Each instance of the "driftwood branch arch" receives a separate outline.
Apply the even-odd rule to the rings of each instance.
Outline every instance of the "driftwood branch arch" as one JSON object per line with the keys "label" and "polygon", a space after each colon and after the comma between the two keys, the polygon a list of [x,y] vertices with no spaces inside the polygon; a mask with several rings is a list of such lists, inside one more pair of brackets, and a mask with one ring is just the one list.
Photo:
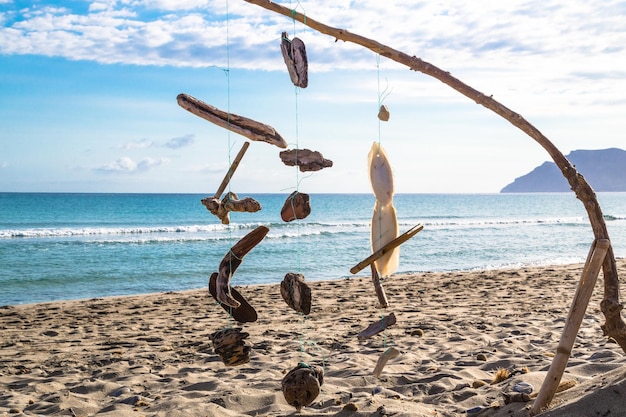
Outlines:
{"label": "driftwood branch arch", "polygon": [[[244,0],[247,2],[296,20],[321,33],[339,40],[355,43],[383,56],[406,66],[411,70],[418,71],[435,78],[467,97],[497,114],[538,142],[549,154],[569,183],[576,196],[583,204],[587,212],[596,240],[610,240],[603,214],[595,193],[585,179],[555,145],[535,127],[520,115],[497,101],[464,83],[447,72],[417,57],[412,56],[371,39],[350,32],[344,29],[334,28],[317,21],[296,11],[267,0]],[[602,328],[605,335],[615,340],[626,354],[626,326],[621,317],[622,306],[619,299],[619,282],[614,253],[610,245],[602,266],[604,278],[604,295],[601,308],[606,320]]]}

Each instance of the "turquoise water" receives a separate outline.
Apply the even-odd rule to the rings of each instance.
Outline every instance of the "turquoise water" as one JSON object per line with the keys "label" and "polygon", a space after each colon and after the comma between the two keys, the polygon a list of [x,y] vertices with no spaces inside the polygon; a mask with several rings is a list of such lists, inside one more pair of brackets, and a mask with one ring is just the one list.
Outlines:
{"label": "turquoise water", "polygon": [[[248,254],[231,281],[233,285],[281,282],[286,272],[300,272],[309,280],[333,279],[351,276],[349,269],[370,254],[369,225],[375,200],[372,194],[311,194],[312,215],[298,222],[283,223],[279,212],[288,194],[252,194],[264,207],[258,213],[231,213],[231,226],[223,226],[199,201],[206,195],[180,194],[82,194],[0,193],[0,305],[180,290],[205,287],[209,277],[231,246],[258,225],[270,227],[269,235]],[[571,193],[454,195],[429,194],[395,195],[394,200],[401,232],[420,222],[425,229],[402,246],[399,272],[446,271],[584,262],[593,236],[583,204]],[[626,257],[626,193],[599,193],[598,197],[604,213],[616,256]],[[358,275],[368,275],[368,268]]]}

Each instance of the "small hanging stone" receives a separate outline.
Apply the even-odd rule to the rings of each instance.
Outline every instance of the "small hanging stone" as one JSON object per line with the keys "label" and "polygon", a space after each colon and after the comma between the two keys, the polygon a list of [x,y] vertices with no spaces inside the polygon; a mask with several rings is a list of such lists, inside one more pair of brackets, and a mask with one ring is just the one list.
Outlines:
{"label": "small hanging stone", "polygon": [[288,222],[298,219],[304,219],[311,213],[310,198],[309,194],[294,191],[286,200],[281,211],[281,217],[283,221]]}
{"label": "small hanging stone", "polygon": [[282,380],[281,384],[284,396],[287,403],[295,407],[299,413],[302,407],[310,405],[320,393],[320,388],[323,383],[323,369],[318,366],[311,366],[301,363],[296,367],[288,372]]}
{"label": "small hanging stone", "polygon": [[291,273],[287,273],[280,285],[281,296],[290,307],[296,311],[307,315],[310,313],[311,305],[311,290],[304,280],[304,276],[301,274]]}
{"label": "small hanging stone", "polygon": [[388,109],[387,106],[383,105],[381,105],[379,109],[378,116],[379,120],[384,121],[388,121],[390,117],[390,114]]}
{"label": "small hanging stone", "polygon": [[251,347],[245,343],[245,339],[250,335],[245,332],[241,332],[242,328],[230,328],[217,331],[210,336],[213,343],[215,353],[220,356],[225,365],[230,366],[236,366],[244,364],[250,361],[250,355]]}

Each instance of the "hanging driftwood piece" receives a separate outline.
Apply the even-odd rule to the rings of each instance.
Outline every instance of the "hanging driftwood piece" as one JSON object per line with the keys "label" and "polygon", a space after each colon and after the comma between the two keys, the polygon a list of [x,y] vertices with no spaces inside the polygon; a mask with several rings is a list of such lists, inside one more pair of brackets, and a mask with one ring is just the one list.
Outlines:
{"label": "hanging driftwood piece", "polygon": [[376,260],[389,251],[405,242],[414,236],[424,228],[424,226],[420,224],[417,224],[393,240],[353,267],[349,270],[353,274],[357,273],[367,266],[371,264]]}
{"label": "hanging driftwood piece", "polygon": [[290,150],[281,151],[279,155],[284,164],[288,166],[298,166],[301,172],[316,171],[333,166],[333,162],[331,160],[325,159],[320,152],[307,149],[294,149]]}
{"label": "hanging driftwood piece", "polygon": [[215,197],[208,197],[200,201],[209,211],[220,219],[223,224],[230,224],[230,218],[229,214],[231,211],[236,212],[256,212],[262,209],[261,203],[250,197],[239,200],[237,194],[230,192],[225,195],[221,202]]}
{"label": "hanging driftwood piece", "polygon": [[281,210],[281,217],[283,221],[288,222],[298,219],[304,219],[311,213],[310,196],[307,194],[294,191],[286,200]]}
{"label": "hanging driftwood piece", "polygon": [[306,88],[308,84],[308,61],[305,46],[302,40],[296,37],[291,40],[289,40],[287,32],[282,32],[281,51],[290,76],[291,81],[294,85],[302,88]]}
{"label": "hanging driftwood piece", "polygon": [[310,313],[311,307],[311,289],[306,283],[302,274],[291,273],[287,273],[280,285],[281,296],[289,306],[296,311],[307,315]]}
{"label": "hanging driftwood piece", "polygon": [[[238,291],[234,288],[230,287],[230,291],[231,295],[236,301],[240,303],[240,306],[236,308],[231,307],[220,302],[219,305],[237,321],[241,323],[254,322],[257,320],[258,316],[256,311]],[[216,285],[218,273],[214,272],[211,276],[209,282],[209,292],[218,303]]]}
{"label": "hanging driftwood piece", "polygon": [[223,111],[196,98],[186,94],[178,94],[177,101],[181,107],[198,116],[208,121],[226,129],[239,134],[251,140],[266,142],[277,146],[281,148],[287,148],[287,143],[283,137],[270,126],[253,120],[246,117]]}
{"label": "hanging driftwood piece", "polygon": [[397,357],[400,355],[400,351],[393,347],[390,347],[380,356],[374,369],[372,374],[376,377],[379,377],[382,371],[386,364],[389,360]]}
{"label": "hanging driftwood piece", "polygon": [[244,256],[251,250],[266,236],[269,230],[266,226],[259,226],[241,239],[233,246],[220,263],[218,273],[216,280],[216,299],[220,302],[230,307],[237,308],[242,304],[231,295],[230,279],[242,261]]}
{"label": "hanging driftwood piece", "polygon": [[[603,213],[594,191],[583,176],[562,153],[544,134],[521,115],[494,99],[492,95],[487,95],[462,82],[450,73],[418,57],[410,55],[376,41],[340,28],[336,28],[326,25],[292,9],[278,4],[270,0],[244,0],[280,14],[299,22],[319,32],[333,37],[337,40],[352,42],[399,63],[414,71],[418,71],[437,79],[478,104],[494,112],[528,135],[547,151],[568,182],[571,188],[586,210],[596,239],[610,239]],[[623,306],[620,301],[620,285],[614,252],[610,246],[603,264],[604,296],[600,306],[606,320],[601,327],[605,336],[616,341],[626,353],[626,325],[621,316]]]}
{"label": "hanging driftwood piece", "polygon": [[[397,238],[399,229],[395,207],[391,203],[386,206],[382,206],[380,202],[376,200],[371,223],[371,244],[372,252],[376,252],[393,240]],[[383,253],[375,262],[376,267],[382,277],[390,276],[399,266],[400,254],[399,245]]]}
{"label": "hanging driftwood piece", "polygon": [[386,294],[381,282],[380,283],[380,278],[378,272],[376,268],[375,263],[371,263],[372,279],[377,297],[379,301],[381,308],[388,308],[388,302]]}
{"label": "hanging driftwood piece", "polygon": [[388,109],[387,106],[383,105],[381,105],[379,109],[378,115],[378,119],[382,121],[388,121],[390,117],[390,114]]}
{"label": "hanging driftwood piece", "polygon": [[320,388],[323,384],[324,373],[322,368],[318,366],[309,366],[301,363],[285,375],[281,382],[282,390],[287,403],[295,407],[298,412],[304,407],[312,403],[320,392]]}
{"label": "hanging driftwood piece", "polygon": [[382,318],[380,321],[373,323],[364,330],[357,335],[358,339],[365,339],[373,336],[383,331],[387,328],[390,327],[396,323],[396,318],[393,312],[387,316]]}
{"label": "hanging driftwood piece", "polygon": [[250,361],[250,355],[251,347],[247,345],[245,339],[250,335],[245,332],[241,332],[242,328],[230,328],[218,331],[212,334],[210,337],[213,343],[215,353],[220,356],[225,365],[230,366],[237,366],[246,363]]}

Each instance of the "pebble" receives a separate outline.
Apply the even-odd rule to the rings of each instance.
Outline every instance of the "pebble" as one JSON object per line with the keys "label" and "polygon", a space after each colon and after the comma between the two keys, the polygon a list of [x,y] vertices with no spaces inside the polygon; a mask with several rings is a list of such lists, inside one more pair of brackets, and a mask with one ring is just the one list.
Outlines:
{"label": "pebble", "polygon": [[513,387],[513,391],[519,393],[530,394],[534,391],[534,387],[530,384],[525,382],[517,382]]}
{"label": "pebble", "polygon": [[478,406],[467,410],[466,412],[467,416],[476,416],[480,413],[485,410],[485,408],[480,406]]}

